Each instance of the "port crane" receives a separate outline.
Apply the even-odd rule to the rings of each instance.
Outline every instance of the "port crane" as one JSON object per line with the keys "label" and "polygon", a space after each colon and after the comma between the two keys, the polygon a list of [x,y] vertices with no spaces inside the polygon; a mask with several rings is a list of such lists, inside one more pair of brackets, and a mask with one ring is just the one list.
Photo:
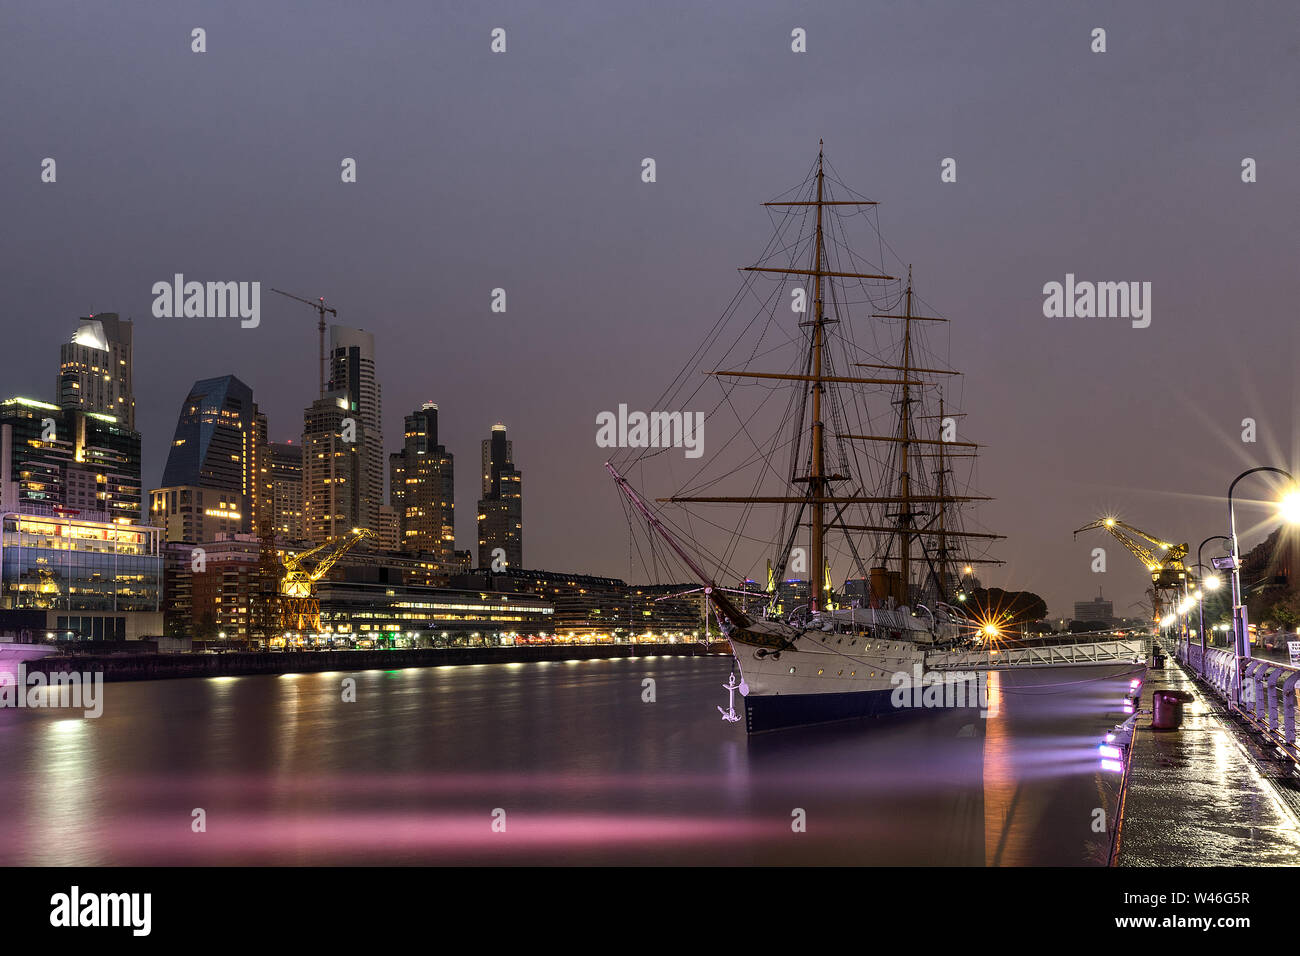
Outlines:
{"label": "port crane", "polygon": [[1103,517],[1075,531],[1074,535],[1093,530],[1105,530],[1119,541],[1141,561],[1151,575],[1152,586],[1147,593],[1151,597],[1153,621],[1157,623],[1163,618],[1166,603],[1165,592],[1178,589],[1187,582],[1188,572],[1183,562],[1188,553],[1188,545],[1169,543],[1113,517]]}
{"label": "port crane", "polygon": [[[318,633],[320,629],[320,607],[316,592],[316,582],[325,575],[346,552],[366,538],[377,538],[376,532],[363,528],[355,528],[350,532],[286,559],[283,564],[284,572],[280,587],[281,631]],[[304,566],[307,561],[319,557],[316,565],[309,571]]]}
{"label": "port crane", "polygon": [[306,304],[317,310],[319,315],[319,381],[320,397],[325,395],[326,372],[325,339],[326,327],[325,314],[329,313],[337,318],[337,310],[326,306],[324,298],[320,297],[316,300],[311,300],[301,297],[274,288],[270,291]]}

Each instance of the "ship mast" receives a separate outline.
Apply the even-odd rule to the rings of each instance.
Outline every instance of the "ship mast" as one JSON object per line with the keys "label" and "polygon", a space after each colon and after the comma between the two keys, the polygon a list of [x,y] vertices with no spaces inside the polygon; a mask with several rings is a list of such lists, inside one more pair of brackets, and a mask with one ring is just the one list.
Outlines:
{"label": "ship mast", "polygon": [[[894,276],[829,270],[823,234],[823,206],[875,206],[875,201],[826,199],[824,180],[824,146],[819,139],[815,199],[768,202],[764,206],[816,206],[814,245],[811,269],[749,266],[744,271],[813,277],[813,318],[800,326],[811,328],[808,374],[764,372],[745,370],[714,370],[708,374],[716,376],[801,382],[811,389],[811,445],[806,476],[791,476],[792,483],[808,485],[804,495],[706,496],[673,496],[656,500],[675,503],[795,504],[808,507],[811,551],[809,611],[821,611],[828,602],[824,581],[826,570],[826,505],[872,504],[900,506],[897,523],[891,527],[837,523],[838,530],[890,532],[901,535],[901,578],[910,587],[911,543],[916,534],[913,507],[919,504],[942,504],[989,500],[981,496],[915,494],[909,475],[911,446],[940,443],[914,437],[911,416],[912,389],[926,384],[913,374],[959,374],[950,370],[912,367],[912,322],[947,322],[943,318],[913,315],[910,266],[904,315],[872,313],[873,318],[905,319],[902,366],[855,363],[858,367],[878,368],[902,373],[899,378],[872,378],[826,374],[826,325],[833,323],[824,314],[824,280],[843,278],[893,281]],[[823,409],[827,383],[902,387],[902,408],[898,433],[890,436],[838,434],[837,439],[902,443],[898,495],[872,496],[834,494],[831,484],[849,480],[849,475],[827,474]],[[947,536],[1001,537],[946,531]],[[954,442],[974,448],[974,443]]]}
{"label": "ship mast", "polygon": [[822,588],[824,572],[824,494],[825,490],[823,424],[821,417],[824,316],[822,294],[823,231],[822,214],[824,173],[823,168],[823,142],[819,140],[814,278],[815,283],[813,335],[812,436],[812,453],[810,473],[808,479],[812,508],[810,588],[810,611],[814,612],[822,608]]}
{"label": "ship mast", "polygon": [[[938,515],[939,563],[939,574],[936,583],[936,589],[940,596],[946,596],[944,592],[944,584],[948,559],[948,546],[946,530],[946,506],[940,503]],[[945,478],[947,467],[942,443],[938,452],[938,468],[936,472],[936,489],[939,497],[943,497],[945,490]],[[945,409],[943,396],[941,392],[939,399],[939,408],[940,426],[942,430]]]}
{"label": "ship mast", "polygon": [[904,319],[903,380],[899,427],[900,455],[899,496],[902,502],[902,507],[898,516],[900,532],[900,575],[904,592],[905,602],[909,603],[911,583],[911,547],[912,535],[910,529],[913,516],[910,500],[909,449],[911,438],[910,407],[911,399],[907,376],[911,370],[912,278],[909,265]]}

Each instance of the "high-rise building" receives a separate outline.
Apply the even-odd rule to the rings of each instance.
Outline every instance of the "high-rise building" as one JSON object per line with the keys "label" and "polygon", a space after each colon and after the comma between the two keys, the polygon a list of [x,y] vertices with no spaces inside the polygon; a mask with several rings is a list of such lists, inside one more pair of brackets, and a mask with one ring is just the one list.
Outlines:
{"label": "high-rise building", "polygon": [[150,490],[150,524],[163,530],[163,541],[167,543],[198,543],[215,540],[218,535],[239,533],[249,522],[244,510],[248,498],[234,491],[183,485]]}
{"label": "high-rise building", "polygon": [[128,430],[135,430],[135,403],[133,393],[132,348],[132,321],[120,319],[116,313],[101,313],[80,319],[79,327],[70,342],[61,346],[59,375],[56,388],[57,402],[60,407],[110,415]]}
{"label": "high-rise building", "polygon": [[329,376],[328,390],[330,395],[341,397],[346,401],[342,435],[355,448],[358,468],[356,478],[353,526],[378,531],[378,509],[384,502],[385,466],[382,427],[382,391],[376,376],[374,336],[364,331],[336,325],[330,327]]}
{"label": "high-rise building", "polygon": [[390,455],[390,500],[400,522],[401,549],[411,553],[426,552],[434,554],[439,562],[450,563],[454,560],[454,457],[438,442],[438,406],[430,402],[405,417],[403,450]]}
{"label": "high-rise building", "polygon": [[499,569],[503,567],[522,568],[522,493],[521,472],[514,467],[511,441],[506,439],[506,425],[498,423],[492,427],[491,437],[482,442],[482,497],[478,504],[478,567]]}
{"label": "high-rise building", "polygon": [[270,515],[276,535],[288,541],[300,541],[305,540],[303,468],[303,447],[297,443],[268,443],[264,464],[268,474],[266,482],[269,498]]}
{"label": "high-rise building", "polygon": [[357,527],[365,526],[377,531],[378,509],[368,516],[364,510],[361,490],[364,484],[360,438],[361,426],[354,419],[345,392],[330,392],[305,409],[302,445],[303,457],[304,538],[318,545]]}
{"label": "high-rise building", "polygon": [[395,509],[389,505],[381,505],[379,511],[379,519],[377,533],[377,543],[380,550],[387,552],[396,552],[400,550],[401,538],[399,517]]}
{"label": "high-rise building", "polygon": [[111,415],[57,406],[17,396],[0,403],[0,424],[9,428],[8,457],[19,500],[68,510],[101,513],[107,522],[140,524],[142,512],[141,461],[141,435],[123,426]]}
{"label": "high-rise building", "polygon": [[159,492],[189,487],[228,492],[240,497],[241,531],[254,531],[262,497],[259,458],[265,445],[266,421],[253,400],[252,389],[233,375],[197,381],[182,406]]}

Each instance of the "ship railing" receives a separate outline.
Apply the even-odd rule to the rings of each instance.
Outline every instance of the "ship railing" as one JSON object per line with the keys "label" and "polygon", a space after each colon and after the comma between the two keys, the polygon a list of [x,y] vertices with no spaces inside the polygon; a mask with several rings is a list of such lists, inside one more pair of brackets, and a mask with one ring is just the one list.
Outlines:
{"label": "ship railing", "polygon": [[913,631],[928,631],[927,619],[919,616],[910,610],[852,607],[838,609],[825,615],[826,620],[833,620],[837,627],[844,626],[852,629],[865,628],[897,630],[905,633]]}
{"label": "ship railing", "polygon": [[986,647],[975,651],[953,652],[937,655],[927,660],[927,666],[937,670],[994,670],[1024,667],[1041,667],[1103,663],[1142,663],[1145,659],[1145,644],[1140,638],[1099,642],[1021,647]]}
{"label": "ship railing", "polygon": [[1296,713],[1300,703],[1296,690],[1300,685],[1300,667],[1263,658],[1238,658],[1232,649],[1206,648],[1203,658],[1199,643],[1180,643],[1175,655],[1253,729],[1279,748],[1293,760],[1300,761],[1300,747],[1297,743]]}

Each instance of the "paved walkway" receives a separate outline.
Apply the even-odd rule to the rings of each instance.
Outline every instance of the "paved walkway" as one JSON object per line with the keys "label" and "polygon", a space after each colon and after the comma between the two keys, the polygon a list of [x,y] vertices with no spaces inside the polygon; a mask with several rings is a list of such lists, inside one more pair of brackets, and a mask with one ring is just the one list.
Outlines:
{"label": "paved walkway", "polygon": [[[1247,752],[1248,744],[1223,712],[1226,705],[1209,690],[1198,686],[1173,659],[1167,659],[1165,668],[1148,670],[1134,741],[1120,839],[1118,866],[1178,865],[1183,866],[1295,865],[1300,862],[1300,819],[1293,807],[1300,806],[1300,795],[1289,764],[1264,762],[1262,772]],[[1184,706],[1183,727],[1175,731],[1151,730],[1152,692],[1163,689],[1188,690],[1197,698]]]}

